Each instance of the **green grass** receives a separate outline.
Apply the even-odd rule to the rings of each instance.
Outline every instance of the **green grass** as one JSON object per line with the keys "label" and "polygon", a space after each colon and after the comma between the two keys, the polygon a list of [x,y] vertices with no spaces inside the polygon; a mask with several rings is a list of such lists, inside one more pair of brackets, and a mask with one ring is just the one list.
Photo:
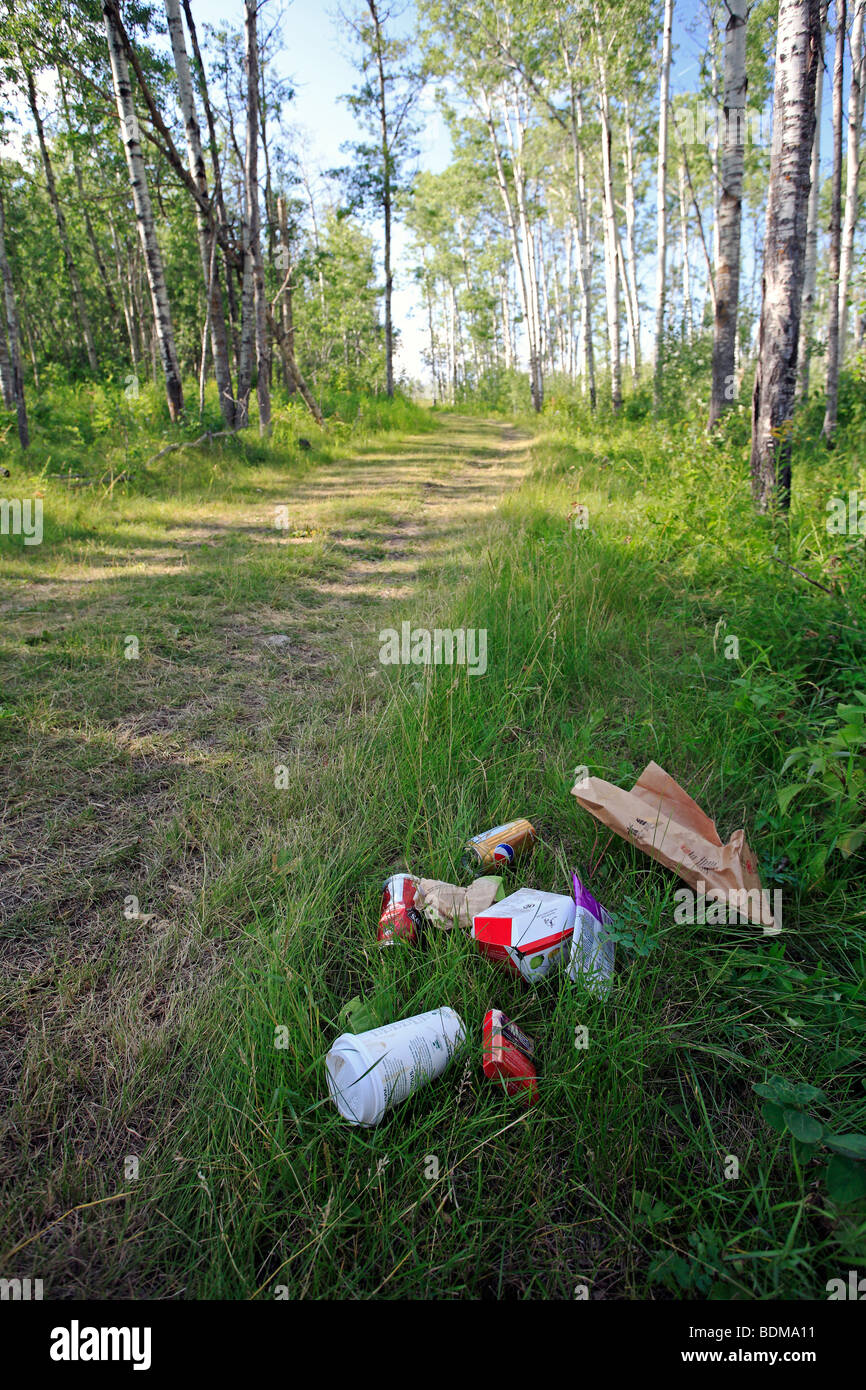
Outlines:
{"label": "green grass", "polygon": [[[51,1272],[58,1291],[196,1297],[570,1298],[584,1284],[593,1298],[814,1298],[866,1255],[865,1203],[837,1204],[825,1184],[826,1147],[799,1152],[766,1122],[754,1087],[776,1074],[823,1089],[814,1113],[835,1133],[865,1130],[863,852],[844,857],[838,841],[864,813],[862,750],[853,739],[841,794],[811,788],[780,810],[790,751],[832,738],[839,705],[865,687],[863,538],[840,542],[824,530],[826,497],[861,483],[862,415],[848,408],[836,453],[825,457],[803,417],[791,522],[751,514],[743,414],[710,443],[696,420],[592,422],[565,401],[553,404],[532,441],[532,472],[492,513],[475,504],[500,493],[509,432],[496,422],[439,415],[434,432],[353,444],[348,465],[329,452],[302,459],[277,442],[254,464],[212,453],[181,471],[176,454],[137,485],[56,510],[40,555],[12,551],[9,573],[59,585],[89,575],[93,604],[54,594],[22,621],[0,732],[27,781],[11,798],[16,817],[42,805],[54,849],[37,868],[54,895],[20,903],[6,931],[18,965],[37,964],[11,994],[11,1023],[26,1041],[11,1126],[30,1167],[11,1161],[13,1254],[3,1274]],[[375,932],[381,881],[394,868],[454,879],[468,834],[523,813],[537,824],[542,844],[514,881],[565,892],[574,865],[621,920],[615,989],[602,1003],[557,977],[531,990],[479,956],[464,935],[428,932],[423,946],[378,953]],[[569,794],[576,765],[628,786],[651,758],[665,766],[716,820],[723,839],[744,824],[767,886],[784,892],[784,933],[772,939],[751,926],[677,926],[674,877],[598,827]],[[347,1127],[328,1100],[321,1061],[350,996],[380,992],[402,1016],[448,1003],[465,1019],[470,1042],[445,1077],[368,1132]],[[488,629],[488,673],[377,666],[377,630],[401,621]],[[542,1100],[528,1114],[480,1074],[480,1022],[491,1003],[503,1008],[538,1042]],[[284,496],[297,509],[298,545],[266,546],[261,511]],[[312,655],[292,668],[253,646],[262,632],[286,632]],[[148,642],[145,665],[122,661],[117,636],[140,629]],[[132,890],[157,917],[149,935],[119,910]],[[30,1239],[68,1206],[104,1200]],[[124,1155],[140,1157],[138,1180],[124,1178]],[[568,519],[576,503],[588,507],[587,530]],[[213,551],[191,540],[224,526]],[[273,787],[275,761],[289,768],[285,790]],[[334,493],[312,501],[304,489],[331,483]],[[226,642],[245,623],[256,636]]]}

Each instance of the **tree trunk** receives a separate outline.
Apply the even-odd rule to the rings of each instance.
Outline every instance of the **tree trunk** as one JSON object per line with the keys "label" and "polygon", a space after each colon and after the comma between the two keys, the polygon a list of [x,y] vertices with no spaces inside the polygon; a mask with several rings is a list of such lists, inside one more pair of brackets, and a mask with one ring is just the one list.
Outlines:
{"label": "tree trunk", "polygon": [[833,164],[831,196],[829,262],[829,304],[827,338],[826,407],[822,433],[827,446],[832,448],[837,423],[839,367],[840,363],[839,316],[841,242],[841,195],[844,60],[846,38],[846,0],[835,0],[836,39],[833,94]]}
{"label": "tree trunk", "polygon": [[753,398],[751,464],[753,497],[760,511],[768,510],[775,501],[786,508],[790,501],[791,451],[790,425],[793,413],[802,291],[805,265],[805,242],[811,153],[815,119],[815,86],[817,69],[822,60],[820,0],[780,0],[774,86],[774,117],[769,182],[758,359]]}
{"label": "tree trunk", "polygon": [[90,371],[96,375],[99,369],[94,340],[84,297],[70,243],[64,213],[58,196],[52,163],[45,138],[44,129],[38,105],[36,90],[32,72],[18,50],[26,82],[28,102],[36,129],[49,200],[54,216],[68,277],[71,295],[84,342]]}
{"label": "tree trunk", "polygon": [[722,193],[716,223],[718,230],[718,252],[716,256],[714,330],[709,428],[713,428],[725,409],[734,399],[735,363],[739,294],[742,200],[745,150],[744,146],[747,92],[746,47],[747,0],[730,0],[725,42],[724,141],[721,170]]}
{"label": "tree trunk", "polygon": [[241,280],[239,346],[237,378],[236,428],[246,428],[249,423],[249,403],[252,385],[255,345],[253,272],[249,225],[245,214],[242,225],[243,265]]}
{"label": "tree trunk", "polygon": [[15,408],[17,404],[14,375],[9,350],[4,305],[4,296],[0,295],[0,390],[2,397],[4,409],[11,410]]}
{"label": "tree trunk", "polygon": [[260,436],[269,433],[271,420],[270,383],[270,353],[267,335],[267,304],[265,296],[264,270],[261,243],[258,170],[259,118],[258,91],[259,87],[257,21],[258,0],[245,0],[247,92],[246,148],[245,167],[246,218],[253,287],[253,297]]}
{"label": "tree trunk", "polygon": [[519,290],[529,344],[530,366],[530,388],[535,409],[540,412],[541,402],[536,399],[535,344],[532,338],[534,320],[532,316],[530,289],[522,257],[516,217],[508,187],[503,158],[495,126],[491,101],[488,92],[482,88],[480,92],[481,107],[490,137],[497,182],[505,211],[509,233],[516,279]]}
{"label": "tree trunk", "polygon": [[172,421],[177,421],[183,410],[183,393],[162,259],[157,239],[127,61],[117,24],[117,12],[113,0],[105,0],[103,11],[115,94],[123,144],[129,172],[137,225],[142,246],[153,308],[154,323],[165,381],[169,413]]}
{"label": "tree trunk", "polygon": [[12,393],[12,402],[16,410],[18,434],[22,449],[29,447],[29,434],[20,351],[20,336],[17,307],[11,269],[7,254],[5,235],[5,212],[2,191],[0,187],[0,276],[2,280]]}
{"label": "tree trunk", "polygon": [[[716,120],[716,128],[710,149],[711,169],[711,184],[713,199],[713,267],[718,268],[721,251],[721,230],[720,226],[723,174],[720,174],[718,120]],[[714,113],[718,112],[719,107],[718,38],[718,29],[715,6],[711,1],[710,28],[709,32],[711,85]],[[729,20],[732,13],[739,13],[739,0],[729,6]]]}
{"label": "tree trunk", "polygon": [[321,410],[299,369],[295,356],[295,340],[293,311],[292,307],[293,271],[288,226],[288,210],[285,198],[277,199],[277,216],[286,271],[285,280],[280,292],[283,298],[283,309],[280,322],[274,312],[276,303],[268,309],[268,322],[280,350],[286,373],[320,427],[324,423]]}
{"label": "tree trunk", "polygon": [[534,233],[529,217],[526,195],[526,175],[524,163],[524,151],[526,132],[526,124],[515,100],[512,125],[512,114],[503,100],[503,120],[509,143],[512,176],[526,282],[527,333],[529,342],[530,378],[532,400],[535,411],[540,412],[543,406],[544,386],[543,353],[544,349]]}
{"label": "tree trunk", "polygon": [[859,146],[864,106],[864,80],[866,76],[866,53],[863,46],[866,0],[856,0],[856,8],[852,25],[850,42],[852,62],[848,104],[847,171],[844,221],[841,244],[839,280],[839,354],[840,366],[844,362],[846,347],[848,311],[848,294],[853,254],[854,235],[858,214],[858,188],[861,165]]}
{"label": "tree trunk", "polygon": [[578,139],[577,154],[577,176],[579,223],[583,228],[580,252],[583,265],[581,284],[583,299],[583,344],[582,348],[585,376],[588,386],[591,410],[595,411],[597,402],[592,315],[592,253],[590,231],[590,219],[583,142],[579,138],[583,125],[583,107],[579,93],[576,98]]}
{"label": "tree trunk", "polygon": [[[184,13],[192,45],[193,55],[200,93],[208,130],[208,143],[213,175],[214,197],[220,232],[227,231],[228,222],[225,208],[216,127],[208,91],[206,75],[195,24],[191,9],[190,0],[183,0]],[[223,238],[222,246],[233,354],[237,365],[240,355],[240,342],[238,330],[238,309],[233,268],[228,249]]]}
{"label": "tree trunk", "polygon": [[612,407],[615,413],[620,409],[622,400],[620,345],[619,292],[619,280],[617,250],[618,240],[612,166],[612,137],[608,93],[604,65],[599,57],[601,136],[602,150],[603,200],[606,258],[606,299]]}
{"label": "tree trunk", "polygon": [[378,101],[383,171],[382,200],[384,219],[384,261],[385,283],[384,305],[385,323],[386,393],[391,398],[394,394],[392,299],[393,282],[392,263],[392,217],[393,209],[392,166],[388,125],[387,88],[384,63],[382,30],[375,0],[367,0],[368,8],[373,22],[374,46],[377,67],[378,87]]}
{"label": "tree trunk", "polygon": [[[206,299],[206,324],[209,328],[221,412],[227,429],[235,428],[235,405],[228,351],[228,342],[219,274],[213,250],[216,234],[213,218],[208,219],[201,205],[196,203],[197,232]],[[178,87],[179,102],[184,123],[190,172],[200,192],[205,199],[210,197],[193,90],[192,77],[185,41],[179,0],[165,0],[165,7]],[[202,352],[202,363],[206,363],[206,352]]]}
{"label": "tree trunk", "polygon": [[[807,219],[805,271],[798,355],[796,397],[808,399],[810,374],[811,342],[816,301],[818,228],[820,205],[820,151],[824,64],[822,59],[817,68],[815,101],[816,117],[810,168],[810,190]],[[821,0],[821,30],[822,54],[826,27],[829,0]]]}
{"label": "tree trunk", "polygon": [[692,335],[692,306],[688,238],[688,211],[686,195],[686,179],[684,163],[680,162],[678,178],[680,226],[682,294],[682,335],[690,342]]}
{"label": "tree trunk", "polygon": [[625,186],[626,246],[627,251],[628,275],[623,277],[627,287],[631,306],[630,321],[634,328],[633,372],[635,386],[639,381],[641,361],[640,342],[640,311],[638,299],[638,272],[637,268],[634,134],[631,123],[629,103],[627,97],[624,102],[625,128],[624,163]]}
{"label": "tree trunk", "polygon": [[654,409],[660,407],[664,349],[667,233],[666,198],[668,117],[673,5],[673,0],[665,0],[660,81],[657,180],[657,259],[654,382]]}

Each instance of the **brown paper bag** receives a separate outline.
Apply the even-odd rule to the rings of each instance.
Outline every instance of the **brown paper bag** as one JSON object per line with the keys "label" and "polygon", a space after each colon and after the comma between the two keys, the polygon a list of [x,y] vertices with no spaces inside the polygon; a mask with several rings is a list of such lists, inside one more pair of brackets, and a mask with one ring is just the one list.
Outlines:
{"label": "brown paper bag", "polygon": [[650,761],[630,792],[597,778],[587,777],[575,783],[572,792],[579,804],[604,825],[677,874],[693,888],[712,898],[723,896],[729,905],[728,921],[737,921],[739,914],[768,931],[779,931],[770,907],[770,895],[764,892],[757,872],[756,861],[745,840],[745,832],[740,828],[723,846],[713,822],[694,801],[659,765]]}

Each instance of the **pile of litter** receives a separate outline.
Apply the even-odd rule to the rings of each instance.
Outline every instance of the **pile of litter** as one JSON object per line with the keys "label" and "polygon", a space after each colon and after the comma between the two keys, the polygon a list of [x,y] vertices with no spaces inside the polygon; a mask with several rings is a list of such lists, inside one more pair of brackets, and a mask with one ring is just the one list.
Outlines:
{"label": "pile of litter", "polygon": [[[610,992],[614,971],[614,943],[607,929],[614,919],[573,872],[571,896],[525,887],[507,894],[503,877],[487,871],[506,870],[532,854],[538,836],[531,822],[521,818],[473,837],[464,848],[463,867],[480,875],[466,887],[400,872],[385,882],[377,936],[381,948],[419,945],[425,927],[467,930],[479,953],[533,985],[561,966],[572,983],[603,999]],[[715,892],[736,893],[751,890],[764,901],[753,857],[741,829],[723,846],[714,824],[678,784],[653,762],[649,764],[630,793],[595,778],[584,778],[571,790],[581,805],[605,825],[693,885],[708,883]],[[466,1037],[465,1024],[452,1008],[444,1007],[393,1022],[382,1018],[374,1006],[356,998],[345,1010],[351,1028],[336,1039],[325,1059],[328,1088],[340,1114],[351,1124],[373,1126],[383,1119],[385,1112],[443,1073]],[[540,1099],[534,1042],[499,1009],[489,1008],[482,1023],[482,1066],[484,1075],[530,1106]]]}

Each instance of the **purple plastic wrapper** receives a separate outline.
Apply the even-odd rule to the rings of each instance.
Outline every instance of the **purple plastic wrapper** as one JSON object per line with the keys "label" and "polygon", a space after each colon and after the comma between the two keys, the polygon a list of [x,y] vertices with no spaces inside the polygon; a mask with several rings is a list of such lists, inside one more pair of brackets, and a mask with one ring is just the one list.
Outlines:
{"label": "purple plastic wrapper", "polygon": [[592,914],[601,924],[609,924],[612,920],[611,915],[588,890],[582,883],[575,871],[573,871],[574,898],[577,908],[583,908]]}
{"label": "purple plastic wrapper", "polygon": [[576,872],[572,872],[576,909],[576,917],[567,972],[573,983],[580,983],[598,997],[605,997],[610,989],[613,975],[615,949],[613,941],[604,928],[613,922],[612,916],[583,885]]}

